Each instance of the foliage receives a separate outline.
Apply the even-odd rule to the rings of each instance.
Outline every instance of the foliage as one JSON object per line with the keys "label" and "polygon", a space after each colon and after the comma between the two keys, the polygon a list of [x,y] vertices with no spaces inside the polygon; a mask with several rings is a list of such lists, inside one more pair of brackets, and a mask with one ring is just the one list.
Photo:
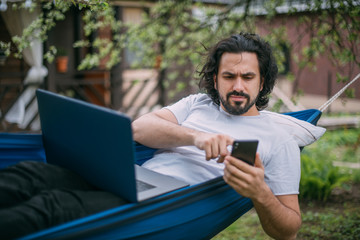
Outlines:
{"label": "foliage", "polygon": [[56,56],[67,56],[68,54],[66,50],[62,48],[57,48],[56,51]]}
{"label": "foliage", "polygon": [[360,162],[359,147],[360,129],[339,129],[332,131],[327,131],[319,141],[310,146],[306,147],[302,153],[301,158],[302,175],[300,185],[300,198],[310,199],[315,200],[326,201],[330,195],[332,190],[337,187],[346,187],[350,181],[358,182],[359,175],[352,169],[340,168],[333,165],[334,162]]}
{"label": "foliage", "polygon": [[[149,68],[154,67],[156,60],[160,60],[157,67],[163,73],[158,76],[161,86],[179,86],[178,90],[183,89],[183,85],[171,84],[176,80],[189,79],[196,69],[202,62],[201,52],[224,36],[243,31],[256,32],[255,21],[256,0],[239,1],[230,1],[229,5],[214,6],[202,4],[201,1],[174,1],[170,0],[158,1],[145,14],[140,24],[126,24],[116,19],[116,15],[113,6],[104,0],[64,1],[51,1],[39,0],[31,8],[40,3],[44,11],[38,18],[25,29],[22,36],[14,36],[11,41],[17,46],[13,48],[7,43],[0,42],[1,49],[5,49],[6,55],[10,54],[9,48],[18,50],[12,52],[18,58],[34,37],[46,40],[48,31],[54,27],[57,22],[62,20],[69,9],[74,6],[83,12],[84,29],[86,37],[105,28],[110,28],[113,34],[113,39],[105,39],[98,35],[92,42],[85,39],[73,43],[76,48],[91,47],[94,51],[86,55],[78,67],[79,70],[90,69],[100,65],[103,59],[107,59],[106,68],[110,69],[121,61],[122,52],[125,48],[134,51],[138,57],[133,67]],[[307,26],[294,42],[288,42],[285,27],[272,28],[270,33],[265,38],[273,45],[275,55],[281,69],[285,58],[282,49],[285,45],[290,48],[295,47],[301,42],[306,42],[300,55],[293,57],[302,68],[314,68],[316,59],[322,54],[327,53],[334,63],[338,65],[350,64],[352,66],[360,66],[359,51],[360,39],[359,2],[351,0],[338,0],[324,1],[318,0],[300,1],[305,4],[301,10],[287,4],[287,1],[269,0],[262,6],[270,27],[271,19],[278,14],[278,8],[286,5],[289,9],[286,15],[291,16],[300,12],[308,12],[299,19],[299,24]],[[50,46],[49,51],[45,53],[45,59],[52,62],[54,53],[54,46]],[[338,75],[338,81],[348,81],[348,76]],[[13,3],[13,7],[22,8],[25,4]],[[307,32],[311,38],[306,41]],[[195,81],[190,81],[190,85],[194,85]]]}
{"label": "foliage", "polygon": [[352,176],[352,181],[355,183],[360,183],[360,169],[357,169],[350,171],[350,173]]}
{"label": "foliage", "polygon": [[[10,49],[14,49],[13,53],[15,57],[21,58],[24,50],[30,46],[31,42],[35,39],[39,39],[44,42],[47,38],[47,33],[55,26],[57,21],[62,21],[65,17],[64,13],[69,9],[71,3],[67,1],[58,1],[55,5],[51,2],[45,1],[42,7],[45,11],[45,12],[40,13],[39,17],[34,20],[33,22],[29,23],[28,27],[23,30],[23,34],[20,36],[13,36],[12,39],[13,44],[17,47],[11,48],[11,44],[7,46],[8,48],[7,55],[11,54]],[[15,10],[21,8],[25,8],[25,4],[18,4],[14,3],[11,7]],[[34,3],[28,11],[33,11],[36,6]],[[4,47],[4,43],[0,42],[1,49]]]}
{"label": "foliage", "polygon": [[120,21],[116,20],[115,16],[115,12],[113,8],[109,7],[97,6],[96,5],[91,8],[84,9],[83,20],[85,24],[84,26],[85,36],[88,37],[93,33],[99,31],[103,29],[110,28],[113,33],[113,39],[110,39],[98,37],[91,42],[88,40],[80,40],[74,43],[74,47],[78,48],[85,47],[90,47],[94,49],[94,53],[88,53],[82,61],[78,67],[79,70],[90,69],[95,66],[99,66],[102,59],[107,58],[106,68],[110,69],[114,66],[121,61],[121,53],[125,45],[125,40],[124,34],[120,34],[123,30],[124,25]]}
{"label": "foliage", "polygon": [[300,199],[309,199],[313,200],[326,201],[330,195],[332,190],[336,187],[342,187],[344,183],[348,182],[350,180],[349,176],[340,172],[338,167],[334,167],[331,162],[325,161],[321,158],[312,158],[305,154],[302,154],[301,159],[301,170],[300,193]]}
{"label": "foliage", "polygon": [[[321,140],[310,146],[306,147],[306,153],[311,152],[313,158],[321,158],[324,156],[326,156],[327,161],[332,161],[355,162],[360,162],[360,128],[350,129],[339,129],[331,131],[327,131],[323,136]],[[316,153],[319,156],[315,156]]]}

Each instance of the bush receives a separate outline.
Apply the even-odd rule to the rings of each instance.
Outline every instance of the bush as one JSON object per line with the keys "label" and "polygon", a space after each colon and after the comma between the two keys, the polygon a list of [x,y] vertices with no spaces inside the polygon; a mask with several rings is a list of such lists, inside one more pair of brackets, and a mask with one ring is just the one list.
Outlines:
{"label": "bush", "polygon": [[360,182],[359,170],[341,168],[333,166],[333,162],[355,162],[359,160],[360,129],[340,129],[338,130],[326,132],[320,140],[312,145],[305,148],[301,155],[301,170],[300,193],[299,197],[303,199],[326,201],[335,187],[344,187],[346,182],[352,181],[356,182]]}
{"label": "bush", "polygon": [[329,161],[325,161],[321,159],[315,159],[308,155],[303,152],[301,159],[301,171],[300,192],[299,199],[308,199],[313,200],[326,201],[330,195],[332,190],[336,187],[342,187],[344,183],[350,181],[351,177],[344,173],[340,171],[339,167],[334,167]]}
{"label": "bush", "polygon": [[326,154],[324,155],[331,155],[333,161],[357,162],[360,161],[360,128],[355,129],[340,129],[331,131],[327,131],[324,135],[319,141],[305,149],[315,152],[321,152]]}

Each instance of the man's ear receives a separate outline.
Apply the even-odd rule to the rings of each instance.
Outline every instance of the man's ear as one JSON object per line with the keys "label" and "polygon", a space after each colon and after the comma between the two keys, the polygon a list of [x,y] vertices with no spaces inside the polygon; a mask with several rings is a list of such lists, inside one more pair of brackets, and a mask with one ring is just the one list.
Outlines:
{"label": "man's ear", "polygon": [[264,83],[264,79],[265,78],[261,77],[260,89],[259,93],[260,92],[263,90]]}
{"label": "man's ear", "polygon": [[214,87],[217,91],[218,90],[217,87],[217,78],[215,73],[213,77],[214,83]]}

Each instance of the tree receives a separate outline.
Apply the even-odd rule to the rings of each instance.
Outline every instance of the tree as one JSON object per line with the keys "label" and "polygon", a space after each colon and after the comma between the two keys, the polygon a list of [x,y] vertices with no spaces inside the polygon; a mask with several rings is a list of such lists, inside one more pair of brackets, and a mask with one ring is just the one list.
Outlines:
{"label": "tree", "polygon": [[[53,2],[41,1],[33,3],[32,7],[40,3],[44,12],[24,31],[22,36],[14,36],[11,43],[0,42],[0,47],[8,54],[14,54],[19,57],[29,41],[29,37],[38,37],[45,41],[47,32],[60,20],[64,18],[64,14],[70,7],[75,6],[84,11],[85,32],[87,36],[106,27],[110,28],[113,33],[113,39],[102,39],[98,36],[94,41],[82,40],[74,43],[74,47],[91,47],[96,50],[85,56],[77,69],[86,69],[98,66],[103,58],[107,58],[106,67],[110,69],[121,61],[121,52],[126,48],[136,52],[139,57],[140,61],[135,63],[133,67],[153,67],[156,62],[159,70],[159,80],[163,90],[172,84],[178,92],[188,84],[194,85],[193,79],[188,82],[178,81],[174,84],[175,79],[189,79],[195,69],[186,68],[181,71],[177,70],[182,66],[199,66],[203,60],[201,53],[205,47],[209,46],[223,37],[239,31],[256,31],[259,14],[263,16],[271,27],[271,21],[279,14],[290,16],[306,12],[307,14],[299,16],[298,24],[305,26],[295,41],[291,42],[287,39],[287,29],[283,27],[272,28],[265,37],[278,51],[274,51],[281,70],[285,57],[282,49],[286,46],[291,48],[303,41],[305,37],[310,36],[299,54],[293,54],[293,58],[302,69],[309,68],[315,69],[315,61],[321,54],[326,54],[335,65],[349,65],[350,69],[348,73],[337,75],[339,81],[347,82],[353,70],[360,67],[360,56],[359,52],[360,40],[360,1],[346,0],[337,0],[323,1],[319,0],[297,1],[284,1],[278,0],[264,1],[262,6],[257,5],[258,1],[246,0],[222,1],[229,3],[212,5],[190,0],[178,1],[169,0],[159,1],[145,14],[141,23],[128,25],[116,19],[116,15],[111,1],[99,0],[77,1],[63,1],[57,0]],[[51,46],[44,56],[48,61],[52,61],[56,52],[55,47]],[[13,3],[17,8],[24,7],[24,4]],[[290,74],[289,78],[298,79]],[[175,93],[170,91],[171,97]],[[286,7],[286,12],[281,11]]]}

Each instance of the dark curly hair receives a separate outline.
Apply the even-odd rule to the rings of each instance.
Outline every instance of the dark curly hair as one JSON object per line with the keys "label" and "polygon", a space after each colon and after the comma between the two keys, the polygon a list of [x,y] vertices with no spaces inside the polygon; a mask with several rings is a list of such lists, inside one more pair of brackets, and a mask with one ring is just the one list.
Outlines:
{"label": "dark curly hair", "polygon": [[260,110],[264,109],[267,105],[269,101],[269,95],[273,89],[277,77],[278,69],[270,45],[262,39],[257,34],[245,33],[240,33],[220,41],[208,51],[207,61],[199,73],[200,79],[199,86],[201,89],[205,89],[215,103],[219,105],[220,103],[218,92],[215,88],[214,83],[214,76],[217,76],[220,62],[223,53],[240,53],[245,52],[256,53],[259,65],[260,77],[261,81],[263,81],[263,87],[259,94],[256,104],[257,109]]}

